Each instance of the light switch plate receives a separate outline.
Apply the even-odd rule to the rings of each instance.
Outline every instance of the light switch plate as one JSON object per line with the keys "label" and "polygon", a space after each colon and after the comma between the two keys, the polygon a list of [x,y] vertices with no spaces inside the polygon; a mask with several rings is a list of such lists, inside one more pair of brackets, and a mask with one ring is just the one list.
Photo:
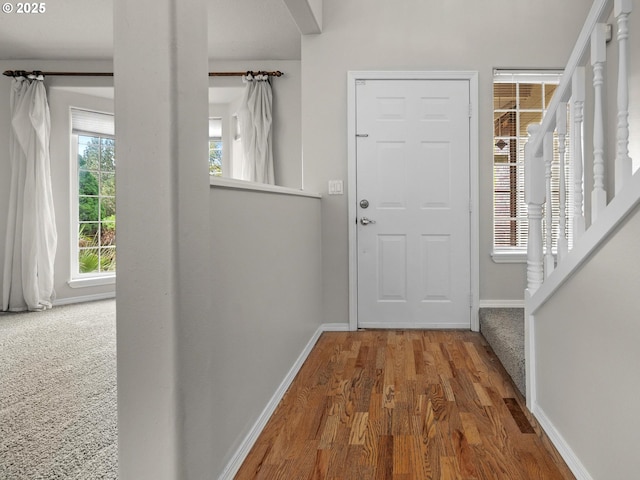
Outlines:
{"label": "light switch plate", "polygon": [[328,185],[328,190],[329,195],[343,195],[343,181],[341,180],[329,180]]}

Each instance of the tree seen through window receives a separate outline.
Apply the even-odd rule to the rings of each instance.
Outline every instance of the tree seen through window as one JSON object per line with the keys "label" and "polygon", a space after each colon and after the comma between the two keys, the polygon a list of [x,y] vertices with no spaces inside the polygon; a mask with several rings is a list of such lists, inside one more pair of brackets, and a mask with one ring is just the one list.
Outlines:
{"label": "tree seen through window", "polygon": [[99,136],[78,135],[78,261],[79,273],[115,272],[116,266],[116,210],[115,197],[116,193],[115,176],[116,159],[115,152],[115,140],[109,137]]}

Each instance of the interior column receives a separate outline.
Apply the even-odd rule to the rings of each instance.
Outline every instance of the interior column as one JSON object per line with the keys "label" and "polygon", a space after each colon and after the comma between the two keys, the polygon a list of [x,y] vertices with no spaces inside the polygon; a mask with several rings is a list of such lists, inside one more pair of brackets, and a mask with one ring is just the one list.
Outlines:
{"label": "interior column", "polygon": [[211,382],[204,375],[210,362],[206,339],[210,332],[208,296],[209,188],[207,157],[208,76],[207,47],[207,12],[204,0],[114,0],[114,70],[117,153],[117,212],[118,232],[117,301],[119,472],[120,480],[201,478],[207,466],[206,449],[211,444],[210,419]]}

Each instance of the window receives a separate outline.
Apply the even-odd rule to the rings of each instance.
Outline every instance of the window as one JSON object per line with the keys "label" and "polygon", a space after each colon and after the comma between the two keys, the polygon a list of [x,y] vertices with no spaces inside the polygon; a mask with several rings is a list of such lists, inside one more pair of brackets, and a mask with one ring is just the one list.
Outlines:
{"label": "window", "polygon": [[233,137],[232,144],[232,151],[231,162],[232,160],[231,176],[234,178],[242,179],[244,162],[244,151],[242,142],[240,125],[238,116],[236,113],[232,118]]}
{"label": "window", "polygon": [[[524,147],[528,138],[527,128],[531,124],[541,122],[561,77],[561,72],[510,72],[501,70],[494,73],[494,136],[493,140],[494,188],[494,259],[500,262],[500,254],[504,254],[502,260],[509,259],[508,254],[517,253],[521,259],[526,252],[528,230],[527,213],[527,206],[524,200]],[[554,143],[554,159],[552,165],[552,191],[554,215],[556,222],[558,217],[559,177],[559,159],[556,139]],[[557,241],[558,227],[554,224],[552,228],[554,250]],[[568,189],[567,205],[570,205],[571,189]],[[570,141],[566,145],[568,158]]]}
{"label": "window", "polygon": [[73,202],[75,218],[72,235],[72,276],[77,279],[100,276],[114,276],[116,269],[116,188],[115,179],[116,159],[113,115],[77,109],[72,109],[72,158],[75,174]]}
{"label": "window", "polygon": [[218,118],[209,118],[209,173],[213,176],[222,176],[223,166],[223,151],[222,128],[222,119]]}

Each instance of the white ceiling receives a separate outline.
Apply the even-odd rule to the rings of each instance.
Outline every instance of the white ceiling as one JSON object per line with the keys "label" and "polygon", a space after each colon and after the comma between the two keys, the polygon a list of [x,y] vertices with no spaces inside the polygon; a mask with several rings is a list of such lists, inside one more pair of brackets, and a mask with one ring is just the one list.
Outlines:
{"label": "white ceiling", "polygon": [[[55,0],[46,3],[46,13],[34,14],[0,13],[0,60],[35,59],[46,60],[66,59],[70,60],[97,59],[111,59],[113,55],[113,0]],[[208,22],[209,26],[209,57],[213,60],[300,60],[300,34],[283,0],[208,0],[209,6]],[[10,1],[13,6],[18,2]]]}

